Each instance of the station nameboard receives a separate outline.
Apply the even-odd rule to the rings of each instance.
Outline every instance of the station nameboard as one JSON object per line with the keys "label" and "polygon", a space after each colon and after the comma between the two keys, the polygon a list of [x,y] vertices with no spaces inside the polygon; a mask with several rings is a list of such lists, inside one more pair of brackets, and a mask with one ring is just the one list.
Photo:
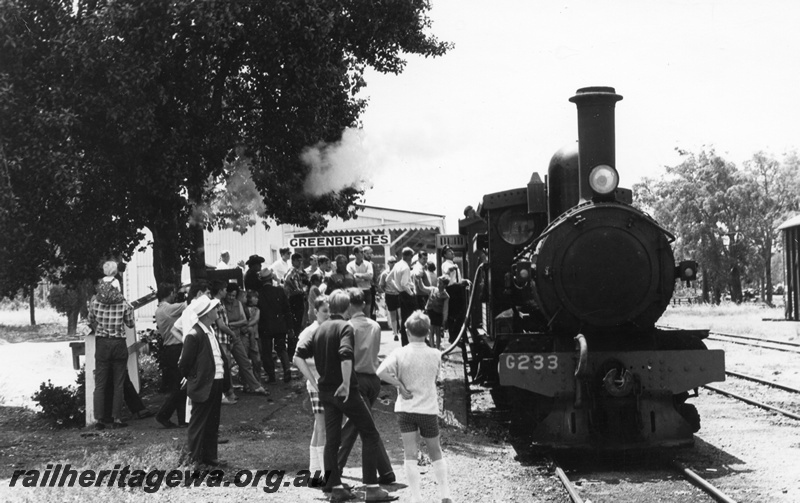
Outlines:
{"label": "station nameboard", "polygon": [[386,246],[390,245],[390,236],[387,234],[374,235],[376,234],[367,234],[363,235],[343,235],[321,236],[293,237],[289,239],[288,245],[292,248],[318,248],[331,247],[354,246]]}
{"label": "station nameboard", "polygon": [[453,235],[436,235],[436,246],[437,250],[439,250],[446,245],[449,245],[453,250],[464,251],[467,249],[467,244],[466,237],[459,234]]}

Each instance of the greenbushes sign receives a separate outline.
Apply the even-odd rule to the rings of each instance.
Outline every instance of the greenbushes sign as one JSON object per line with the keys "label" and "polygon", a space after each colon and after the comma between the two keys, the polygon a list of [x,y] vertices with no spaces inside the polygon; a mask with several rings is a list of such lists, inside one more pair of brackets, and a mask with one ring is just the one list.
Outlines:
{"label": "greenbushes sign", "polygon": [[288,246],[292,248],[319,248],[349,246],[388,246],[390,243],[390,236],[385,234],[379,235],[368,234],[365,235],[318,236],[296,237],[289,239]]}

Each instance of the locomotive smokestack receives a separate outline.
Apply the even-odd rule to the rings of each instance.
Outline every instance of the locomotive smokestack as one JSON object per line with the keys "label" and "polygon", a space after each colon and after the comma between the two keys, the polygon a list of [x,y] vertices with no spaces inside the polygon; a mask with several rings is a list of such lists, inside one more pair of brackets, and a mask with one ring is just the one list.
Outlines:
{"label": "locomotive smokestack", "polygon": [[623,98],[611,87],[588,87],[579,89],[570,101],[577,105],[578,113],[580,199],[586,201],[591,200],[614,200],[615,193],[619,180],[615,164],[615,117],[614,113],[615,103]]}

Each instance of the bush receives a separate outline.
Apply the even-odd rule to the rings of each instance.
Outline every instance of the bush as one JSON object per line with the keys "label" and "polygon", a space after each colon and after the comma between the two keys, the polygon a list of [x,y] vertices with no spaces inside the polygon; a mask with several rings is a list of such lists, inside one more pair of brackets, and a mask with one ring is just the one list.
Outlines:
{"label": "bush", "polygon": [[78,289],[72,288],[62,285],[55,285],[51,287],[48,297],[49,304],[59,313],[67,315],[73,312],[77,312],[84,318],[88,313],[85,294]]}
{"label": "bush", "polygon": [[76,380],[77,387],[71,386],[66,387],[54,386],[49,379],[46,383],[42,382],[39,389],[32,397],[33,401],[37,403],[42,410],[39,415],[49,421],[57,427],[81,427],[85,425],[85,372],[82,368]]}
{"label": "bush", "polygon": [[93,292],[93,288],[90,281],[86,280],[72,286],[58,285],[53,285],[48,296],[48,301],[53,308],[58,312],[66,315],[68,319],[67,334],[72,335],[76,334],[77,325],[79,317],[84,318],[88,315],[88,306],[87,302]]}
{"label": "bush", "polygon": [[157,330],[153,329],[147,329],[145,330],[138,331],[137,336],[140,341],[147,343],[148,349],[148,354],[152,356],[158,362],[160,367],[160,351],[163,344],[163,338]]}
{"label": "bush", "polygon": [[139,358],[140,393],[140,395],[144,395],[153,392],[160,392],[162,385],[162,374],[160,369],[160,365],[152,355],[144,355]]}

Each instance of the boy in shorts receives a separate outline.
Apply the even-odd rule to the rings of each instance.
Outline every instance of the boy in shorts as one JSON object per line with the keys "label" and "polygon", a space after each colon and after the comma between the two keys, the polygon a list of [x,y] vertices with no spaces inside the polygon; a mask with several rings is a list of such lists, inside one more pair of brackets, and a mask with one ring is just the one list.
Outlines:
{"label": "boy in shorts", "polygon": [[393,351],[377,369],[378,376],[384,381],[398,387],[398,396],[395,407],[404,447],[404,467],[412,493],[412,501],[417,502],[423,501],[421,493],[421,479],[417,461],[417,431],[426,442],[431,459],[434,476],[437,482],[442,503],[451,503],[447,475],[447,465],[442,455],[438,425],[438,403],[436,385],[436,379],[441,365],[441,352],[426,345],[425,341],[430,332],[431,327],[430,318],[418,309],[407,320],[405,326],[409,339],[409,344]]}
{"label": "boy in shorts", "polygon": [[[308,467],[312,477],[316,477],[318,472],[324,472],[324,452],[326,440],[324,409],[319,398],[319,393],[310,380],[306,381],[306,386],[310,399],[312,411],[314,418],[314,425],[309,450],[310,462]],[[319,326],[330,318],[330,312],[327,296],[320,295],[315,298],[314,305],[315,321],[301,332],[298,341],[298,346],[305,344],[307,340],[311,339]],[[306,359],[309,370],[316,380],[320,378],[314,359]]]}

